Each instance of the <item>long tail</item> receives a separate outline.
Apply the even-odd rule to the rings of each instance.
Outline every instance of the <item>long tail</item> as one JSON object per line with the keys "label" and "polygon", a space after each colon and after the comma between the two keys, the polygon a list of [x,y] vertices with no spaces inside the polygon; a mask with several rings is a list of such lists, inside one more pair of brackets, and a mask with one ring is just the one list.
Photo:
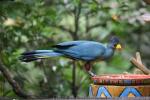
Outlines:
{"label": "long tail", "polygon": [[51,57],[59,56],[63,55],[63,54],[55,52],[56,51],[50,50],[34,50],[34,51],[22,53],[19,59],[24,62],[28,62],[40,59]]}

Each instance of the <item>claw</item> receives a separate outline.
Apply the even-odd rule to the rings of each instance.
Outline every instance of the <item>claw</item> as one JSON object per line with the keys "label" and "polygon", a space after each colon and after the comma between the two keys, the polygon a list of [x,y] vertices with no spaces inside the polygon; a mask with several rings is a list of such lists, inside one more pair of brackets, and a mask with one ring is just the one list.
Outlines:
{"label": "claw", "polygon": [[92,77],[96,76],[96,74],[92,73],[94,72],[88,71],[89,75]]}

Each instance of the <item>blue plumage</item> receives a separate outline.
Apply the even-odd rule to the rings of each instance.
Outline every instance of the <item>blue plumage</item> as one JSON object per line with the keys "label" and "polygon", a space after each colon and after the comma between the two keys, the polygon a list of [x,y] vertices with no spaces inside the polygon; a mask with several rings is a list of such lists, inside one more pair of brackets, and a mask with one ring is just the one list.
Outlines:
{"label": "blue plumage", "polygon": [[[115,37],[113,37],[107,45],[107,46],[101,43],[92,41],[86,41],[82,40],[78,41],[72,41],[60,43],[53,46],[53,50],[37,50],[29,52],[22,53],[21,57],[20,58],[21,61],[28,62],[32,61],[49,57],[62,56],[64,56],[73,59],[78,60],[82,60],[86,62],[88,64],[92,61],[94,61],[98,59],[102,60],[106,60],[112,57],[116,48],[117,44],[119,44],[119,39]],[[88,68],[87,69],[88,71]]]}
{"label": "blue plumage", "polygon": [[[99,56],[104,54],[106,47],[102,44],[97,42],[89,41],[70,41],[72,42],[67,42],[56,45],[57,50],[55,51],[61,53],[65,55],[74,59],[84,60],[85,61],[89,61],[97,59]],[[63,47],[67,47],[68,45],[68,48],[65,48]]]}
{"label": "blue plumage", "polygon": [[34,50],[34,51],[22,53],[20,57],[20,60],[24,62],[28,62],[40,59],[51,57],[59,56],[63,55],[63,54],[55,52],[52,50]]}

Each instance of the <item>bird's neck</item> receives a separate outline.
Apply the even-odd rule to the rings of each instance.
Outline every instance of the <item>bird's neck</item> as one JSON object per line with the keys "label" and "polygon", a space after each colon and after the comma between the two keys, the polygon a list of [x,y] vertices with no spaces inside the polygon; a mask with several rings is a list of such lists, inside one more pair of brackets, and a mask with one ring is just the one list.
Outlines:
{"label": "bird's neck", "polygon": [[111,47],[107,46],[104,54],[104,59],[107,59],[112,57],[114,53],[114,52],[116,50]]}
{"label": "bird's neck", "polygon": [[107,44],[107,48],[109,48],[114,49],[114,47],[112,43],[108,43],[110,44]]}

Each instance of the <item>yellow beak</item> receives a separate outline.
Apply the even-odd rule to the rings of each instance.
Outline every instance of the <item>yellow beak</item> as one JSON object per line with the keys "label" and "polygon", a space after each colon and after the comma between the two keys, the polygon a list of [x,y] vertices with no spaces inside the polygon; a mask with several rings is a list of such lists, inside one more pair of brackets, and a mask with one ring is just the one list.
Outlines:
{"label": "yellow beak", "polygon": [[116,49],[121,49],[121,47],[122,49],[121,44],[117,44]]}

